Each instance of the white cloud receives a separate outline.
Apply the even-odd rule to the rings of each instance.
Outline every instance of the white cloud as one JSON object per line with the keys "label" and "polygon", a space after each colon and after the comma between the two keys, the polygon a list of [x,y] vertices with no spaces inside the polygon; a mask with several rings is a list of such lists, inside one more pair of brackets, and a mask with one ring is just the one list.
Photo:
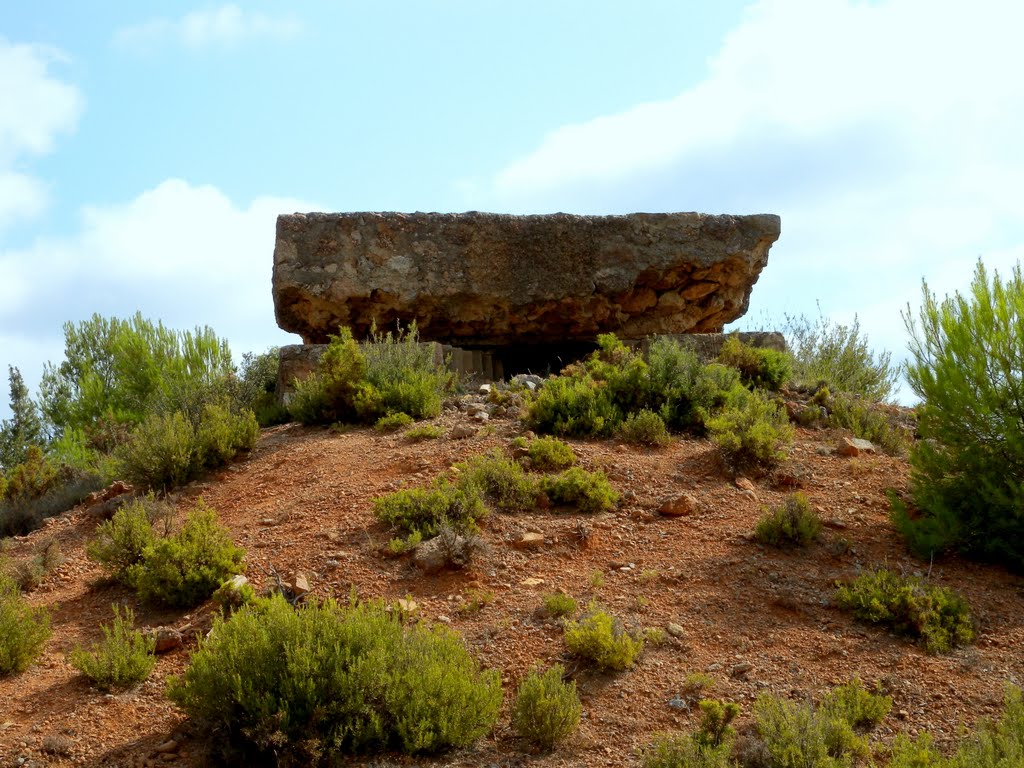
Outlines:
{"label": "white cloud", "polygon": [[83,98],[76,88],[53,77],[49,70],[51,64],[62,62],[65,57],[54,49],[36,45],[12,44],[0,36],[0,123],[0,232],[17,221],[33,217],[46,207],[47,191],[43,183],[18,167],[27,159],[52,152],[57,135],[74,130],[83,107]]}
{"label": "white cloud", "polygon": [[188,329],[207,324],[230,342],[233,352],[260,351],[271,345],[298,342],[275,326],[271,287],[276,215],[319,208],[316,204],[288,198],[259,197],[247,205],[238,205],[213,186],[197,186],[171,178],[125,204],[84,209],[78,234],[64,238],[41,238],[24,250],[0,250],[0,353],[0,374],[12,363],[21,367],[27,382],[36,383],[44,361],[60,361],[63,352],[62,323],[86,319],[95,312],[105,316],[128,317],[137,311],[172,328]]}
{"label": "white cloud", "polygon": [[828,315],[848,319],[857,311],[868,335],[901,355],[905,338],[898,308],[918,304],[921,276],[940,294],[968,287],[976,258],[1002,266],[1024,253],[1024,153],[1019,149],[1024,130],[1024,52],[1017,37],[1024,24],[1024,6],[1014,0],[981,0],[973,4],[927,0],[763,0],[752,5],[709,63],[705,79],[675,97],[552,131],[534,151],[510,164],[492,180],[485,205],[519,211],[563,210],[617,214],[637,210],[696,210],[739,213],[770,211],[782,214],[783,233],[752,296],[751,310],[780,318],[783,312],[816,314],[815,299]]}
{"label": "white cloud", "polygon": [[302,32],[302,23],[292,15],[274,16],[259,12],[246,11],[233,3],[214,8],[192,11],[177,19],[158,18],[139,24],[120,28],[115,34],[115,42],[126,47],[145,51],[153,46],[170,42],[192,49],[215,47],[233,47],[246,42],[264,40],[282,42],[293,40]]}

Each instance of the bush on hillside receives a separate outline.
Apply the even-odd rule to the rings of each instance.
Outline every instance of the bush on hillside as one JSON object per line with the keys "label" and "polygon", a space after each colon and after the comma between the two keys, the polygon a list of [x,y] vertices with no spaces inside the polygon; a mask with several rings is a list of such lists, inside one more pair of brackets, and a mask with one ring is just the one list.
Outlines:
{"label": "bush on hillside", "polygon": [[155,651],[155,638],[134,629],[134,612],[129,608],[122,610],[115,604],[113,624],[102,626],[104,638],[102,642],[94,644],[90,650],[79,647],[70,653],[70,663],[91,681],[93,685],[103,691],[107,691],[130,688],[146,679],[156,664]]}
{"label": "bush on hillside", "polygon": [[591,663],[600,670],[622,671],[632,666],[643,650],[644,640],[625,631],[617,619],[603,610],[593,608],[580,621],[568,623],[565,627],[565,642],[570,652]]}
{"label": "bush on hillside", "polygon": [[787,353],[777,350],[750,346],[742,342],[737,335],[732,334],[726,339],[718,356],[718,362],[735,368],[739,373],[743,382],[749,386],[774,391],[780,390],[789,380],[792,374],[792,368]]}
{"label": "bush on hillside", "polygon": [[790,545],[805,547],[819,538],[822,528],[822,522],[804,494],[798,492],[788,496],[783,504],[768,511],[758,522],[755,528],[754,539],[760,543],[778,547]]}
{"label": "bush on hillside", "polygon": [[[524,438],[516,438],[523,441],[523,445],[527,451],[526,456],[530,469],[541,471],[558,471],[566,469],[574,465],[576,461],[575,453],[569,444],[555,438],[540,437],[526,443]],[[515,440],[512,444],[515,448]]]}
{"label": "bush on hillside", "polygon": [[409,533],[417,533],[426,538],[437,535],[446,524],[458,531],[476,531],[476,521],[486,516],[488,511],[483,501],[480,489],[474,485],[454,484],[444,478],[439,478],[430,489],[404,489],[387,494],[374,500],[374,513],[378,519]]}
{"label": "bush on hillside", "polygon": [[829,426],[851,430],[855,437],[869,440],[890,455],[900,456],[905,453],[913,436],[897,422],[890,406],[873,402],[865,398],[843,393],[825,397],[829,413],[828,420]]}
{"label": "bush on hillside", "polygon": [[280,357],[278,348],[274,347],[258,355],[250,352],[244,353],[235,378],[231,401],[234,409],[239,411],[252,410],[260,427],[267,427],[286,422],[289,416],[287,409],[278,402],[277,383]]}
{"label": "bush on hillside", "polygon": [[824,385],[834,392],[848,393],[872,402],[885,402],[889,400],[899,379],[900,368],[892,365],[890,352],[873,353],[869,346],[867,337],[860,332],[859,320],[855,317],[852,325],[836,324],[822,316],[813,324],[805,317],[787,317],[784,332],[791,355],[794,379],[798,384],[819,388]]}
{"label": "bush on hillside", "polygon": [[787,457],[794,433],[782,404],[770,399],[758,389],[733,398],[723,411],[707,420],[706,424],[710,437],[719,447],[726,462],[735,468],[745,470],[766,470],[776,465]]}
{"label": "bush on hillside", "polygon": [[660,415],[645,408],[634,414],[631,414],[622,422],[617,431],[618,437],[627,443],[652,447],[663,447],[671,441],[664,421]]}
{"label": "bush on hillside", "polygon": [[925,556],[953,548],[975,557],[1005,563],[1018,570],[1024,569],[1024,398],[1024,276],[1019,263],[1005,282],[996,273],[991,279],[980,260],[967,296],[958,293],[939,302],[923,283],[923,304],[916,319],[907,310],[904,319],[911,337],[907,379],[922,402],[918,409],[918,430],[921,437],[911,453],[913,511],[897,504],[893,520],[914,551]]}
{"label": "bush on hillside", "polygon": [[884,568],[874,572],[864,573],[848,585],[840,586],[837,595],[838,606],[852,612],[856,618],[869,623],[883,624],[897,633],[920,639],[930,653],[943,653],[954,647],[970,643],[974,635],[969,606],[965,600],[950,589],[926,584],[916,577],[902,577]]}
{"label": "bush on hillside", "polygon": [[578,467],[572,467],[556,475],[548,475],[541,478],[540,487],[554,505],[572,506],[585,513],[597,513],[613,509],[620,498],[602,471],[589,472]]}
{"label": "bush on hillside", "polygon": [[525,472],[520,464],[504,456],[498,448],[490,453],[472,457],[456,465],[458,485],[472,493],[472,488],[497,509],[510,512],[528,509],[535,505],[539,491],[536,482]]}
{"label": "bush on hillside", "polygon": [[49,617],[46,609],[29,606],[14,581],[5,575],[0,573],[0,677],[24,671],[41,653],[46,642],[50,636]]}
{"label": "bush on hillside", "polygon": [[542,673],[536,669],[532,670],[518,687],[512,707],[512,726],[520,736],[542,748],[549,750],[569,736],[578,726],[582,709],[575,682],[563,682],[565,671],[561,665],[556,665]]}
{"label": "bush on hillside", "polygon": [[345,609],[332,602],[294,609],[281,597],[271,597],[242,608],[226,621],[218,619],[213,630],[193,656],[183,676],[170,682],[168,694],[197,724],[217,735],[229,759],[239,764],[272,758],[279,766],[321,765],[340,752],[372,752],[395,748],[408,753],[433,752],[470,744],[488,732],[496,721],[501,703],[500,677],[496,671],[481,671],[453,630],[419,624],[406,628],[380,604],[354,604]]}
{"label": "bush on hillside", "polygon": [[131,575],[135,566],[142,561],[147,548],[154,544],[158,536],[152,525],[151,515],[145,500],[137,499],[117,509],[109,520],[104,521],[97,527],[95,537],[86,544],[86,552],[89,557],[103,565],[110,573],[113,578],[123,583],[131,585]]}

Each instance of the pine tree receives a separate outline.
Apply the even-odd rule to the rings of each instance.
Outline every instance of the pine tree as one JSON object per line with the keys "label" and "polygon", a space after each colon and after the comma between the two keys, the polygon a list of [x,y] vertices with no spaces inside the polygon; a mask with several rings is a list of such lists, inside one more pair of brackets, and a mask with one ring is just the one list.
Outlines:
{"label": "pine tree", "polygon": [[0,468],[7,470],[25,461],[29,445],[43,445],[45,441],[45,432],[37,405],[29,396],[29,391],[18,368],[9,365],[10,399],[10,407],[13,417],[0,422]]}

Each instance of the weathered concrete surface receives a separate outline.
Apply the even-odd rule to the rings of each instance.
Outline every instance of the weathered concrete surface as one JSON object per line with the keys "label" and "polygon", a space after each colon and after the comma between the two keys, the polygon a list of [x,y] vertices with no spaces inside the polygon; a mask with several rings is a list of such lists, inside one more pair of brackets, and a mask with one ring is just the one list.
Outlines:
{"label": "weathered concrete surface", "polygon": [[493,346],[593,339],[601,332],[614,332],[624,339],[657,334],[717,331],[746,312],[751,289],[766,264],[769,249],[780,234],[780,218],[773,215],[735,216],[688,213],[579,216],[564,214],[519,216],[470,212],[462,214],[412,213],[295,214],[279,216],[274,260],[273,291],[277,321],[282,329],[300,334],[306,343],[322,343],[342,325],[350,326],[358,339],[366,336],[374,320],[381,329],[416,320],[422,338],[466,346]]}

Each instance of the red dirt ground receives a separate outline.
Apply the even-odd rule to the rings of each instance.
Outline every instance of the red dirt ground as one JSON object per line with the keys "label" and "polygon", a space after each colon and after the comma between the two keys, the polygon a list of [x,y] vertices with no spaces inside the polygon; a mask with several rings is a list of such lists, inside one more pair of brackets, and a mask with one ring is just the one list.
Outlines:
{"label": "red dirt ground", "polygon": [[[885,488],[906,489],[906,461],[885,456],[838,457],[827,450],[840,435],[800,429],[791,461],[807,477],[804,491],[828,523],[822,541],[801,552],[767,549],[751,541],[751,532],[765,505],[779,504],[790,490],[759,481],[753,493],[736,487],[708,441],[681,438],[664,450],[628,448],[613,441],[572,441],[584,469],[604,469],[624,498],[616,512],[589,518],[552,510],[492,515],[483,522],[488,551],[467,570],[423,577],[406,558],[389,558],[381,552],[392,534],[373,519],[372,498],[397,488],[423,486],[460,459],[508,443],[523,427],[513,419],[495,419],[475,437],[415,443],[362,428],[342,433],[289,425],[266,430],[250,456],[171,497],[182,513],[201,495],[247,551],[247,576],[258,590],[272,582],[269,570],[307,572],[315,597],[413,598],[425,620],[449,620],[484,666],[501,670],[506,704],[495,731],[470,748],[426,759],[397,755],[352,759],[351,765],[512,766],[618,766],[638,764],[637,751],[657,733],[696,727],[697,715],[668,705],[691,672],[706,672],[715,679],[714,696],[738,702],[748,718],[752,702],[763,689],[794,698],[814,697],[856,675],[870,684],[879,683],[894,697],[893,709],[874,736],[881,742],[927,729],[943,745],[978,717],[999,715],[1005,681],[1024,682],[1024,581],[1000,569],[949,558],[934,565],[929,579],[962,592],[972,606],[979,633],[973,646],[932,657],[907,640],[856,622],[833,606],[834,582],[881,565],[907,573],[928,572],[928,566],[908,556],[888,521]],[[51,608],[54,632],[41,659],[25,673],[0,679],[0,766],[196,766],[206,764],[204,743],[163,694],[166,676],[183,672],[191,649],[184,647],[162,656],[149,680],[133,690],[109,696],[92,689],[66,660],[70,649],[99,639],[113,602],[132,606],[140,626],[199,624],[210,606],[185,613],[142,606],[128,589],[104,583],[102,569],[83,554],[98,522],[85,511],[75,510],[53,519],[29,537],[15,539],[9,556],[26,556],[40,539],[53,535],[67,558],[28,599]],[[584,602],[595,599],[633,628],[682,626],[683,634],[645,652],[633,670],[608,676],[581,669],[576,675],[585,713],[578,732],[550,755],[533,754],[508,726],[508,706],[517,683],[533,665],[568,661],[560,627],[537,612],[544,594],[561,589]],[[656,514],[661,498],[686,491],[702,502],[700,511],[674,519]],[[459,611],[460,600],[474,589],[493,593],[493,600],[477,612]],[[546,545],[536,552],[522,552],[510,544],[526,531],[543,532]],[[435,421],[447,429],[470,420],[456,409]],[[582,518],[593,534],[582,546],[574,534]],[[737,664],[752,665],[747,675],[732,675]]]}

